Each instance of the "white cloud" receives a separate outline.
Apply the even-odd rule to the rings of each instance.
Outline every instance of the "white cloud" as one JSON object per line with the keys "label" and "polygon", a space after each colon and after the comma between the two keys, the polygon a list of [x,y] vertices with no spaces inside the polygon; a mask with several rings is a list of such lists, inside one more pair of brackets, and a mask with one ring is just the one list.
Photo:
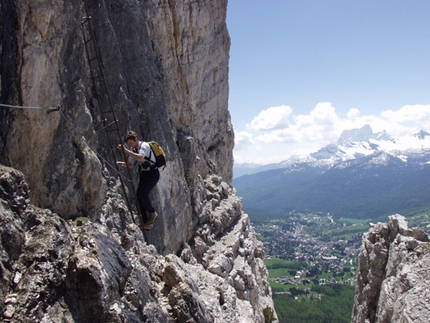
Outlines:
{"label": "white cloud", "polygon": [[329,141],[338,137],[337,129],[336,125],[339,124],[339,118],[332,104],[328,102],[321,102],[323,103],[318,103],[314,110],[313,110],[307,115],[302,115],[294,116],[295,126],[296,130],[299,134],[300,142],[309,141]]}
{"label": "white cloud", "polygon": [[266,143],[272,142],[285,143],[294,143],[298,142],[298,140],[296,136],[295,129],[291,127],[287,129],[279,129],[263,133],[263,134],[257,136],[255,140],[260,141]]}
{"label": "white cloud", "polygon": [[351,120],[355,120],[361,116],[361,112],[356,108],[352,108],[348,111],[347,116],[347,118]]}
{"label": "white cloud", "polygon": [[[263,152],[270,146],[273,150],[266,153],[272,157],[271,162],[278,162],[286,159],[291,155],[304,153],[308,154],[321,148],[330,143],[335,143],[343,130],[360,128],[366,124],[370,125],[375,133],[385,130],[391,135],[399,137],[410,136],[422,129],[430,132],[430,105],[407,105],[397,110],[391,110],[383,111],[379,116],[371,115],[363,115],[358,108],[351,108],[345,117],[340,117],[331,103],[327,102],[321,102],[308,114],[294,115],[291,107],[287,106],[272,107],[259,113],[247,127],[248,131],[236,133],[236,140],[235,157],[236,161],[246,159],[250,159],[256,162],[255,157],[256,150]],[[270,152],[277,151],[276,157]]]}
{"label": "white cloud", "polygon": [[[337,138],[340,134],[337,126],[340,122],[335,110],[331,103],[326,102],[322,103],[318,103],[314,110],[313,110],[307,115],[292,115],[292,122],[285,120],[286,123],[288,123],[288,127],[280,129],[267,127],[263,133],[255,137],[256,141],[266,142],[264,143],[274,142],[291,144],[294,143],[317,142],[323,141],[327,143]],[[258,116],[266,116],[262,112],[266,112],[277,107],[262,111]],[[286,106],[281,106],[277,111],[281,110]],[[292,114],[292,110],[288,112],[288,116]],[[258,127],[258,130],[262,130],[262,127]],[[282,115],[286,117],[287,113]],[[257,127],[252,128],[257,130]],[[253,121],[257,120],[255,117]]]}
{"label": "white cloud", "polygon": [[399,109],[395,111],[391,110],[386,110],[381,113],[381,117],[386,119],[389,123],[396,124],[402,124],[407,125],[414,124],[416,128],[420,128],[418,130],[424,129],[425,128],[430,130],[430,105],[406,105]]}
{"label": "white cloud", "polygon": [[249,146],[254,144],[253,138],[253,134],[250,133],[245,131],[237,132],[236,131],[234,132],[235,136],[235,150],[241,150],[246,149],[246,146]]}
{"label": "white cloud", "polygon": [[288,106],[278,106],[276,107],[271,107],[266,110],[261,111],[258,116],[254,117],[250,124],[246,126],[252,130],[262,130],[281,129],[289,127],[289,123],[288,118],[292,112],[292,108]]}
{"label": "white cloud", "polygon": [[399,109],[395,111],[391,110],[382,111],[381,116],[387,119],[392,122],[398,122],[400,123],[408,121],[415,121],[419,120],[428,119],[430,115],[430,105],[406,105]]}
{"label": "white cloud", "polygon": [[332,126],[337,123],[339,119],[334,108],[331,103],[327,102],[321,102],[323,103],[318,103],[314,110],[311,111],[309,115],[299,115],[294,117],[296,124],[301,128],[309,126],[321,126],[325,127],[328,126]]}

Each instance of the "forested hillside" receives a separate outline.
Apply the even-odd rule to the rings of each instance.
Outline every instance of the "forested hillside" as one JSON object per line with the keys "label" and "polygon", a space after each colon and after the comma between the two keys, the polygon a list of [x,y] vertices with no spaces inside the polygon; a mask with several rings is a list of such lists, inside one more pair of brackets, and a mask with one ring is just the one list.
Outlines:
{"label": "forested hillside", "polygon": [[285,212],[297,211],[302,212],[322,212],[329,213],[336,218],[347,218],[370,219],[395,213],[407,214],[430,206],[430,181],[430,166],[427,155],[420,155],[410,156],[407,162],[397,157],[380,152],[369,156],[338,164],[327,170],[305,164],[288,168],[271,170],[251,175],[246,175],[233,180],[233,184],[236,188],[239,196],[244,197],[244,209],[267,210],[281,210]]}

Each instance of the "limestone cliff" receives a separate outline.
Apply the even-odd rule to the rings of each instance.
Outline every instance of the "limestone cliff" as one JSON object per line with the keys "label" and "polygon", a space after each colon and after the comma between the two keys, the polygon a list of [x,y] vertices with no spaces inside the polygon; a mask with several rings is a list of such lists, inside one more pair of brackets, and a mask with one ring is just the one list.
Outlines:
{"label": "limestone cliff", "polygon": [[427,235],[420,229],[409,229],[406,218],[400,215],[395,215],[390,217],[387,224],[379,223],[373,226],[363,238],[363,246],[359,256],[359,274],[352,319],[352,323],[426,322],[430,321],[430,292],[429,285],[430,273],[428,269],[430,265],[430,247]]}
{"label": "limestone cliff", "polygon": [[[83,0],[1,0],[1,26],[2,30],[0,135],[1,163],[6,166],[1,169],[1,274],[0,309],[4,319],[13,322],[38,321],[63,322],[264,322],[273,309],[267,271],[264,265],[264,250],[242,209],[241,201],[231,186],[233,135],[228,108],[228,64],[230,40],[225,26],[227,0],[87,0],[109,90],[121,132],[131,129],[137,131],[141,138],[160,142],[167,153],[167,163],[152,197],[160,216],[153,230],[149,231],[147,243],[126,206],[104,133],[97,128],[100,121],[83,40],[82,19],[85,13]],[[60,110],[8,108],[4,105],[44,108],[60,105]]]}

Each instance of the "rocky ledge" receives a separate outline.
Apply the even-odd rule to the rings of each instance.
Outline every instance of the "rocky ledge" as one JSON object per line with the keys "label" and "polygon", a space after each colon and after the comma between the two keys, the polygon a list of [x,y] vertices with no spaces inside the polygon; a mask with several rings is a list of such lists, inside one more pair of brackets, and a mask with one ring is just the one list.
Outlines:
{"label": "rocky ledge", "polygon": [[163,256],[157,253],[155,247],[146,243],[142,233],[135,224],[129,224],[123,233],[110,231],[109,226],[82,218],[66,221],[48,209],[38,209],[30,204],[29,188],[21,172],[2,166],[0,170],[0,233],[1,237],[0,288],[0,310],[4,322],[197,322],[265,322],[264,315],[273,311],[273,303],[270,288],[267,282],[268,274],[264,264],[264,250],[249,222],[248,216],[240,210],[241,202],[232,188],[216,176],[209,176],[205,182],[210,198],[199,222],[200,228],[196,237],[177,254]]}
{"label": "rocky ledge", "polygon": [[430,247],[427,234],[418,228],[409,229],[406,218],[400,215],[389,216],[389,221],[385,223],[372,224],[368,233],[364,235],[362,249],[359,256],[359,273],[352,319],[352,323],[374,323],[407,322],[423,323],[430,321],[430,290],[429,286],[430,276]]}

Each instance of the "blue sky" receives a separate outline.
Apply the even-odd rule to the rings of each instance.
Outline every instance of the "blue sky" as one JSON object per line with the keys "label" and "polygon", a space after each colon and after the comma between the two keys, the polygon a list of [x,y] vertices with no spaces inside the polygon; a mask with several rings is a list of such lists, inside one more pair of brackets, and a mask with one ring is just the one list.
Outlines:
{"label": "blue sky", "polygon": [[430,18],[430,1],[420,0],[228,0],[227,23],[231,39],[229,82],[230,86],[229,107],[236,135],[234,155],[236,162],[252,162],[261,163],[278,162],[292,155],[307,154],[337,140],[342,130],[363,125],[368,122],[375,132],[385,130],[396,136],[405,136],[424,128],[430,132]]}

